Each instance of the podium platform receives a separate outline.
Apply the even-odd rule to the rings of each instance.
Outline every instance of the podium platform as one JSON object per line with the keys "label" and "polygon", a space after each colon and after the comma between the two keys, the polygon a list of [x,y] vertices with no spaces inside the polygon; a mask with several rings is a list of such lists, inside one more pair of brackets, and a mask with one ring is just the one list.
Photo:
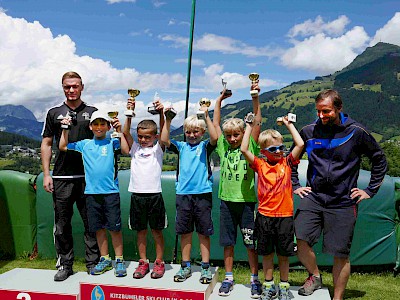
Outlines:
{"label": "podium platform", "polygon": [[[0,275],[0,300],[13,300],[17,299],[26,300],[103,300],[118,299],[141,300],[195,300],[250,299],[250,285],[236,284],[230,296],[226,297],[217,295],[220,285],[217,281],[218,268],[212,267],[213,278],[211,283],[207,285],[199,283],[200,275],[200,266],[192,266],[192,276],[183,282],[174,282],[173,278],[181,266],[176,264],[165,264],[166,270],[164,277],[160,279],[151,279],[150,274],[141,279],[134,279],[132,275],[139,262],[126,262],[128,275],[121,278],[115,277],[113,271],[109,271],[101,275],[93,276],[83,272],[77,272],[61,283],[53,280],[56,270],[46,270],[17,268]],[[313,295],[305,297],[297,295],[298,287],[291,287],[292,299],[315,300],[330,300],[329,291],[325,288],[316,291]]]}

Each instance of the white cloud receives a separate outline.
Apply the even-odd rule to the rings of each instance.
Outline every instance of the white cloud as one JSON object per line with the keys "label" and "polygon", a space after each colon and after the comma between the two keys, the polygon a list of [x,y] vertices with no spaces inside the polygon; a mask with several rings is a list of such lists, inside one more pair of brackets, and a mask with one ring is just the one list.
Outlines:
{"label": "white cloud", "polygon": [[[213,34],[205,34],[199,38],[195,38],[193,48],[197,51],[213,51],[220,52],[224,54],[239,54],[250,57],[275,57],[282,53],[282,50],[277,48],[273,49],[269,47],[256,47],[248,45],[238,40],[233,39],[229,37],[220,36]],[[172,47],[179,48],[186,48],[188,44],[189,39],[188,38],[175,35],[169,35],[165,34],[163,35],[159,35],[159,39],[166,42],[171,42]]]}
{"label": "white cloud", "polygon": [[[192,59],[192,66],[203,66],[205,65],[204,61],[203,61],[199,59]],[[187,58],[183,58],[181,59],[176,59],[175,62],[179,63],[183,63],[187,64],[188,63],[188,59]]]}
{"label": "white cloud", "polygon": [[0,13],[6,13],[7,11],[8,10],[2,7],[0,7]]}
{"label": "white cloud", "polygon": [[107,0],[105,1],[109,4],[124,3],[122,2],[134,3],[137,1],[135,0]]}
{"label": "white cloud", "polygon": [[358,54],[365,49],[370,39],[363,27],[356,26],[347,31],[345,29],[346,24],[350,21],[345,16],[341,16],[336,20],[329,23],[324,23],[321,17],[316,18],[315,22],[307,21],[302,24],[297,25],[290,30],[289,36],[293,37],[298,36],[308,36],[302,40],[297,40],[293,38],[290,41],[294,46],[288,49],[281,58],[281,63],[288,68],[295,68],[312,71],[322,75],[325,75],[339,70],[351,63]]}
{"label": "white cloud", "polygon": [[370,43],[370,46],[372,46],[379,42],[384,42],[394,44],[400,46],[400,12],[397,12],[393,17],[391,20],[380,29],[378,30]]}
{"label": "white cloud", "polygon": [[313,21],[309,19],[304,22],[300,24],[296,24],[295,26],[291,28],[288,34],[289,38],[293,38],[297,36],[303,36],[301,37],[312,36],[321,33],[326,33],[324,34],[336,36],[343,34],[346,26],[351,22],[346,16],[342,15],[335,20],[331,22],[325,23],[321,16],[317,16],[315,20]]}
{"label": "white cloud", "polygon": [[167,2],[163,2],[158,0],[152,0],[152,3],[155,8],[158,8],[162,6],[167,4]]}
{"label": "white cloud", "polygon": [[64,73],[71,70],[77,71],[82,77],[85,85],[82,99],[93,105],[101,105],[118,96],[122,99],[121,108],[128,95],[121,95],[121,90],[127,90],[133,83],[143,92],[150,92],[154,90],[154,82],[157,82],[157,88],[164,90],[175,90],[184,89],[186,82],[186,76],[180,74],[154,73],[142,73],[132,68],[116,69],[109,62],[87,56],[80,56],[76,54],[76,44],[66,35],[61,35],[54,37],[50,29],[44,27],[38,22],[28,22],[24,19],[12,18],[4,13],[0,13],[0,73],[0,98],[1,104],[8,104],[23,105],[32,111],[39,120],[43,120],[46,109],[62,102],[64,97],[61,87],[61,78]]}

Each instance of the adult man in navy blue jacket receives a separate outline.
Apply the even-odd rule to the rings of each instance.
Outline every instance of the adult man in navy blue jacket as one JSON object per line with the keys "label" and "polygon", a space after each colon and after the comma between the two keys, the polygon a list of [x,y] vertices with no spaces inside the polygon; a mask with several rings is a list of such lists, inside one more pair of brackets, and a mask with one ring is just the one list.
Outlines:
{"label": "adult man in navy blue jacket", "polygon": [[[316,257],[312,247],[318,240],[322,230],[324,235],[323,252],[328,253],[334,256],[333,270],[334,294],[333,299],[342,299],[350,273],[350,266],[349,255],[357,214],[357,205],[360,201],[373,197],[378,191],[387,170],[387,164],[383,151],[373,137],[363,126],[342,113],[342,99],[336,90],[327,90],[320,93],[315,100],[318,117],[317,121],[302,128],[300,134],[304,141],[309,163],[307,173],[307,187],[300,187],[297,170],[293,170],[292,176],[294,193],[302,198],[295,215],[295,227],[298,246],[298,258],[307,269],[310,275],[298,292],[301,295],[310,295],[317,289],[322,288],[322,279],[316,261]],[[360,190],[357,185],[362,154],[367,156],[372,163],[371,176],[368,187]]]}

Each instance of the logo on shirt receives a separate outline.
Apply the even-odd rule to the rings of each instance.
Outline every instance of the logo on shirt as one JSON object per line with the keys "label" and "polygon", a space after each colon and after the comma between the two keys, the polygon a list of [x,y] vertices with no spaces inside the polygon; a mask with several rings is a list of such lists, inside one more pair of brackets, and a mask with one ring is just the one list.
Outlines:
{"label": "logo on shirt", "polygon": [[81,114],[83,115],[81,116],[85,119],[83,120],[90,120],[90,116],[89,113],[85,112]]}
{"label": "logo on shirt", "polygon": [[107,156],[107,147],[105,146],[104,145],[101,149],[101,156]]}
{"label": "logo on shirt", "polygon": [[201,148],[199,147],[197,147],[196,152],[196,156],[200,156],[201,154]]}
{"label": "logo on shirt", "polygon": [[151,154],[140,153],[139,156],[139,157],[143,158],[147,158],[151,156]]}

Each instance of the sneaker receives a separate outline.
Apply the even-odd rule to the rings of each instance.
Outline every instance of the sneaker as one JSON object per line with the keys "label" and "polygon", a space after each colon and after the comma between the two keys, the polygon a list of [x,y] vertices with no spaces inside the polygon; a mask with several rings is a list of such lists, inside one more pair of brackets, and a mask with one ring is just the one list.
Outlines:
{"label": "sneaker", "polygon": [[103,257],[101,257],[99,263],[92,269],[91,274],[92,275],[98,275],[103,274],[103,273],[112,269],[112,263],[111,259],[106,259]]}
{"label": "sneaker", "polygon": [[149,267],[149,263],[145,261],[142,258],[141,260],[140,258],[138,267],[136,268],[134,273],[133,274],[133,278],[138,279],[140,279],[144,277],[150,271]]}
{"label": "sneaker", "polygon": [[313,294],[314,291],[318,289],[322,288],[322,278],[321,274],[319,278],[314,276],[315,275],[310,275],[306,280],[302,287],[299,288],[298,293],[300,295],[307,296]]}
{"label": "sneaker", "polygon": [[67,267],[61,266],[58,270],[54,277],[54,281],[62,281],[66,280],[69,276],[73,275],[73,272],[72,267]]}
{"label": "sneaker", "polygon": [[219,289],[218,295],[221,296],[228,296],[230,295],[234,285],[234,281],[227,279],[225,279],[222,283]]}
{"label": "sneaker", "polygon": [[191,277],[192,273],[191,272],[191,268],[186,265],[187,264],[182,264],[180,269],[176,274],[174,277],[174,281],[177,282],[182,282],[186,280],[187,278]]}
{"label": "sneaker", "polygon": [[280,282],[279,285],[279,300],[290,300],[291,298],[289,292],[290,284],[286,282]]}
{"label": "sneaker", "polygon": [[271,284],[266,282],[264,282],[262,286],[263,291],[261,295],[261,300],[268,300],[275,299],[278,295],[277,290],[275,284]]}
{"label": "sneaker", "polygon": [[153,270],[151,274],[151,278],[155,279],[159,279],[159,278],[163,277],[163,276],[165,272],[165,266],[164,262],[159,259],[156,259],[153,266]]}
{"label": "sneaker", "polygon": [[117,258],[115,262],[114,276],[115,275],[117,277],[123,277],[127,275],[127,273],[125,263],[123,259]]}
{"label": "sneaker", "polygon": [[212,275],[210,267],[206,268],[201,268],[200,283],[205,284],[209,284],[212,280]]}
{"label": "sneaker", "polygon": [[255,280],[255,281],[251,283],[251,298],[256,299],[260,298],[260,297],[262,293],[262,285],[259,280]]}

